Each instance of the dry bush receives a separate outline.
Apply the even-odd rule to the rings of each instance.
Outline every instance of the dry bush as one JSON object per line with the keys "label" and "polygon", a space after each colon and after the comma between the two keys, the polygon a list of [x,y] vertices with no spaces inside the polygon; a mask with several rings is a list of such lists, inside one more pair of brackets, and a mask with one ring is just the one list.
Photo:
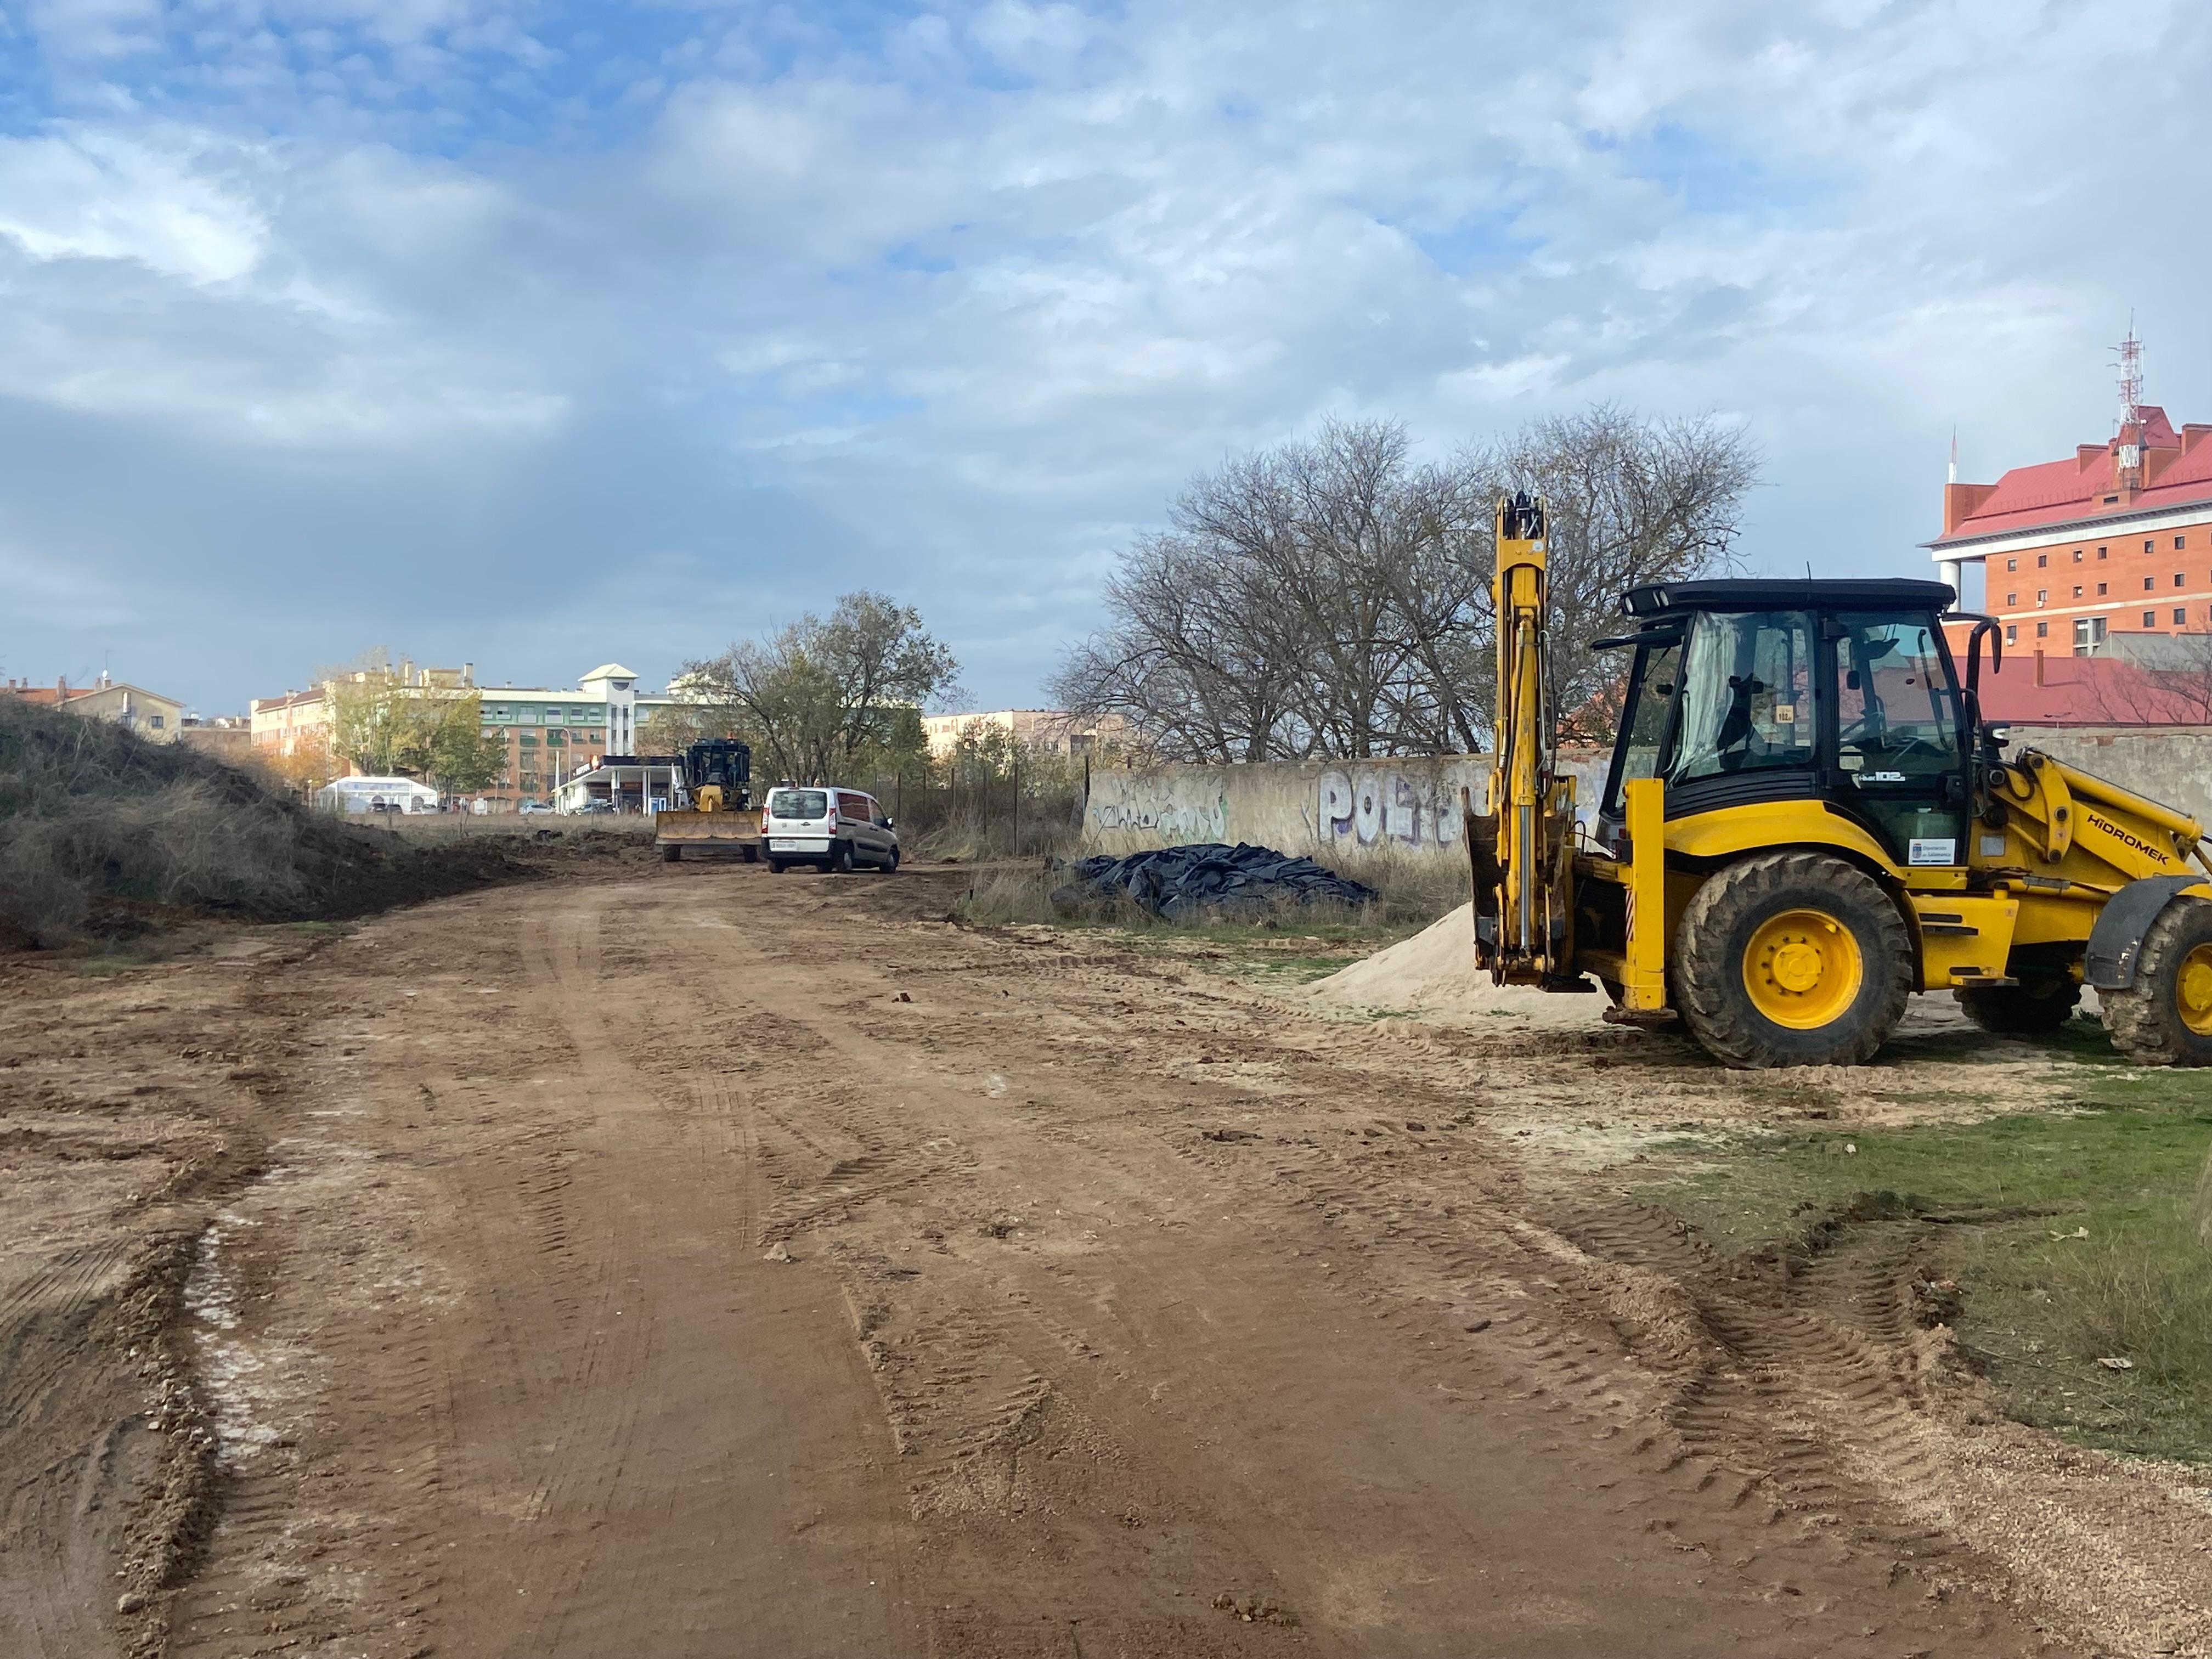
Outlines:
{"label": "dry bush", "polygon": [[176,909],[271,919],[349,914],[471,885],[499,874],[483,854],[469,848],[422,852],[313,813],[265,787],[255,776],[183,744],[152,744],[120,727],[0,696],[0,939],[35,947],[145,927],[149,910]]}

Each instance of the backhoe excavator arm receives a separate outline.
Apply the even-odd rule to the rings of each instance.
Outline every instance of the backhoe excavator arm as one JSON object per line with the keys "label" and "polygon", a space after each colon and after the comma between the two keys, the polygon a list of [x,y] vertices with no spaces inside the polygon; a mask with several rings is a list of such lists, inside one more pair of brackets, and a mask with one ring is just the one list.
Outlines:
{"label": "backhoe excavator arm", "polygon": [[1549,696],[1546,530],[1543,504],[1523,493],[1498,504],[1493,595],[1498,667],[1493,729],[1497,748],[1486,815],[1468,811],[1468,836],[1474,876],[1478,958],[1489,965],[1498,982],[1543,983],[1571,976],[1572,787],[1557,772],[1554,722]]}

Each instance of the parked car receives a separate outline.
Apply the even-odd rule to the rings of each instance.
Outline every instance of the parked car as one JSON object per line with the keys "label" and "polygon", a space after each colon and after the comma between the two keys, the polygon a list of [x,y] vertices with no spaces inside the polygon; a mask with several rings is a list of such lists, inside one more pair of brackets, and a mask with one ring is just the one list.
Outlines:
{"label": "parked car", "polygon": [[617,810],[611,800],[598,799],[589,799],[574,810],[578,813],[614,815]]}
{"label": "parked car", "polygon": [[538,799],[526,799],[520,803],[519,812],[524,815],[528,815],[555,812],[556,809],[550,802]]}
{"label": "parked car", "polygon": [[848,872],[865,864],[888,873],[898,868],[901,849],[893,821],[871,795],[840,787],[780,787],[769,791],[763,811],[762,833],[770,870],[778,874],[796,864],[811,864],[823,871]]}

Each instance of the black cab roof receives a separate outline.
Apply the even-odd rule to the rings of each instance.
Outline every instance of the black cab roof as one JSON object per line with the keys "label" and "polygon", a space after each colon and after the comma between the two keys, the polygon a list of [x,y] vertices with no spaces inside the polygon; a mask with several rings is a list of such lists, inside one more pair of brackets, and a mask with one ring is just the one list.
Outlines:
{"label": "black cab roof", "polygon": [[1950,611],[1958,598],[1953,586],[1942,582],[1908,579],[1723,579],[1644,585],[1629,589],[1621,598],[1622,615],[1647,620],[1680,611],[1802,609]]}

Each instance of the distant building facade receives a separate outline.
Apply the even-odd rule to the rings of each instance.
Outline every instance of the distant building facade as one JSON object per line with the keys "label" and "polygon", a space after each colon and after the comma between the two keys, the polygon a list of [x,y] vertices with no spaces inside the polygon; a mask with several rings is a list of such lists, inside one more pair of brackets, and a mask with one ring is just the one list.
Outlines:
{"label": "distant building facade", "polygon": [[1112,744],[1127,744],[1134,732],[1120,716],[1108,715],[1098,720],[1085,720],[1060,710],[1007,709],[1002,710],[922,716],[922,725],[931,756],[939,758],[954,751],[964,734],[1002,731],[1024,746],[1043,748],[1060,754],[1081,756]]}
{"label": "distant building facade", "polygon": [[[569,778],[611,757],[634,755],[639,726],[657,710],[681,702],[674,696],[639,692],[637,674],[616,662],[605,663],[580,677],[574,689],[478,685],[471,663],[456,669],[422,668],[404,661],[395,672],[398,684],[434,692],[477,695],[483,732],[505,739],[507,764],[500,782],[472,796],[493,811],[514,811],[523,801],[549,799]],[[291,756],[305,745],[330,750],[337,708],[334,679],[279,697],[254,700],[250,714],[253,744],[273,756]],[[341,757],[331,760],[345,776],[353,769]]]}
{"label": "distant building facade", "polygon": [[62,680],[51,686],[34,686],[20,680],[0,684],[0,692],[88,718],[104,720],[125,727],[154,742],[175,742],[184,729],[185,707],[181,702],[125,682],[114,681],[104,672],[91,686],[76,688]]}
{"label": "distant building facade", "polygon": [[2188,423],[2177,430],[2156,405],[2130,404],[2110,441],[2079,446],[2073,457],[2014,468],[1993,483],[1948,483],[1944,491],[1942,533],[1927,545],[1941,574],[1966,597],[1965,579],[1976,566],[1983,577],[1983,610],[1999,620],[2005,645],[2015,653],[2098,656],[2121,636],[2212,633],[2212,425]]}

